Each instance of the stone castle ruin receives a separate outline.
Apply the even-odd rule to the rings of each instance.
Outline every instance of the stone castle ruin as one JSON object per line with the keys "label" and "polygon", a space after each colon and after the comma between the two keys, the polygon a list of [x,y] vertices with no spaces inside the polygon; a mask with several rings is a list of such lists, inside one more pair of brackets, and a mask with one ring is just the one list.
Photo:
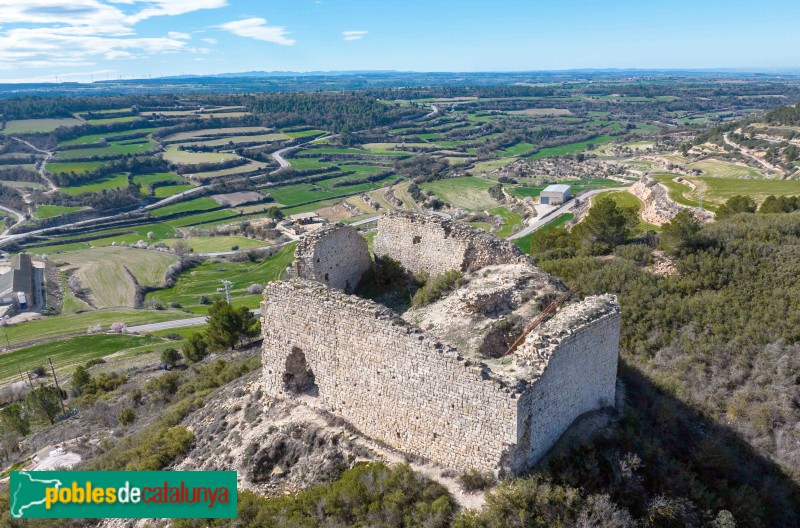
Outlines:
{"label": "stone castle ruin", "polygon": [[[585,413],[614,405],[620,320],[618,303],[611,295],[590,297],[581,302],[565,302],[554,315],[525,335],[526,326],[567,289],[562,283],[539,269],[511,243],[447,219],[394,210],[380,217],[374,245],[375,256],[391,257],[413,273],[427,272],[432,278],[454,268],[464,273],[460,285],[435,303],[398,313],[376,302],[349,295],[370,265],[366,240],[353,228],[338,224],[325,227],[297,247],[296,279],[268,284],[261,310],[263,330],[263,380],[268,393],[279,398],[296,398],[341,417],[364,434],[395,449],[463,472],[472,468],[503,474],[519,474],[534,465],[553,445],[574,420]],[[506,353],[514,340],[522,340],[511,353]]]}

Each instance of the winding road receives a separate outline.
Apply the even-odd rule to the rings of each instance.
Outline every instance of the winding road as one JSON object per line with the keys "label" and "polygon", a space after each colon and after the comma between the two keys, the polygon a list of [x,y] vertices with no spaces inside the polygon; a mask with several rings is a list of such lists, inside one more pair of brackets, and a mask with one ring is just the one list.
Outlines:
{"label": "winding road", "polygon": [[27,141],[13,136],[11,138],[27,146],[31,149],[45,155],[44,159],[37,163],[38,174],[47,184],[50,188],[50,192],[58,191],[58,188],[52,180],[47,176],[46,169],[46,165],[50,158],[54,155],[54,151],[47,151],[39,148]]}

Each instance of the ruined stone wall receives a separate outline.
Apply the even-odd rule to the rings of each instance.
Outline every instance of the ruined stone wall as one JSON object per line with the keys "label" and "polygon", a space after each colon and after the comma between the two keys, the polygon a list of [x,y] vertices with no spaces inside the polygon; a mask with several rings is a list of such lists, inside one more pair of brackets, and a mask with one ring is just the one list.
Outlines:
{"label": "ruined stone wall", "polygon": [[355,228],[341,224],[332,224],[321,228],[300,241],[295,252],[295,268],[298,277],[316,281],[350,294],[357,286],[364,272],[370,268],[372,262],[366,241]]}
{"label": "ruined stone wall", "polygon": [[513,473],[518,473],[530,467],[546,453],[576,418],[585,413],[613,405],[615,400],[620,322],[619,306],[613,296],[589,297],[582,302],[567,306],[526,339],[515,354],[515,363],[519,368],[530,369],[530,377],[535,380],[518,402],[518,442],[511,465]]}
{"label": "ruined stone wall", "polygon": [[375,239],[374,250],[376,256],[388,256],[402,263],[405,268],[415,273],[425,270],[433,276],[455,269],[462,271],[474,270],[490,265],[530,262],[528,258],[512,243],[461,223],[435,216],[397,210],[388,212],[378,219],[378,233]]}
{"label": "ruined stone wall", "polygon": [[[263,356],[263,378],[268,394],[288,396],[292,388],[302,385],[314,404],[343,417],[365,434],[404,452],[417,454],[448,467],[464,470],[475,468],[490,471],[507,462],[509,449],[517,442],[517,395],[480,366],[471,366],[456,351],[398,318],[393,312],[375,303],[346,295],[310,281],[296,280],[269,284],[261,310],[264,335]],[[298,364],[307,364],[314,378],[297,372]]]}

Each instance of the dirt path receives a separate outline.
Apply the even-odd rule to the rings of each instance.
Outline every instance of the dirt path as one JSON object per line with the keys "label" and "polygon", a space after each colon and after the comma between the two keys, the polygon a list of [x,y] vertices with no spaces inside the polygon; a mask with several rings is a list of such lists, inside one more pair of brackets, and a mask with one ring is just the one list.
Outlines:
{"label": "dirt path", "polygon": [[46,173],[46,164],[54,154],[54,151],[48,151],[40,149],[27,141],[13,136],[10,137],[13,139],[24,144],[33,150],[45,155],[44,160],[37,162],[36,167],[39,175],[47,184],[50,188],[50,192],[54,192],[58,190],[58,188]]}
{"label": "dirt path", "polygon": [[770,172],[775,172],[785,177],[783,170],[763,160],[755,155],[750,150],[735,143],[730,140],[727,132],[723,136],[724,142],[738,151],[744,156],[749,158],[762,166]]}

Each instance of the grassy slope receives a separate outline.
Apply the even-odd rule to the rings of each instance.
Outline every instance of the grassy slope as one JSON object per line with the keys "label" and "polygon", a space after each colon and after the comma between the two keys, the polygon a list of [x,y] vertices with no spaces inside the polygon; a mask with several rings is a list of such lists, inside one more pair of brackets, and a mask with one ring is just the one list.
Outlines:
{"label": "grassy slope", "polygon": [[488,194],[487,189],[495,184],[490,181],[473,177],[461,177],[441,180],[421,184],[420,187],[432,191],[440,198],[457,207],[474,210],[496,207],[499,204]]}
{"label": "grassy slope", "polygon": [[166,269],[179,258],[172,254],[146,250],[116,247],[104,247],[80,251],[70,252],[60,255],[58,259],[78,269],[77,273],[80,278],[82,286],[90,290],[90,298],[93,305],[99,308],[124,307],[133,307],[136,287],[126,269],[134,276],[140,285],[151,287],[163,286]]}
{"label": "grassy slope", "polygon": [[206,307],[199,304],[199,296],[204,295],[211,297],[219,296],[218,289],[221,285],[220,281],[224,279],[233,281],[232,296],[234,300],[241,299],[244,305],[254,308],[260,303],[261,296],[249,294],[245,289],[252,284],[263,284],[280,279],[288,265],[294,260],[294,243],[286,246],[276,255],[261,262],[253,263],[234,263],[209,261],[181,274],[174,286],[151,293],[148,298],[153,297],[161,300],[165,303],[178,302],[185,308],[205,313]]}

